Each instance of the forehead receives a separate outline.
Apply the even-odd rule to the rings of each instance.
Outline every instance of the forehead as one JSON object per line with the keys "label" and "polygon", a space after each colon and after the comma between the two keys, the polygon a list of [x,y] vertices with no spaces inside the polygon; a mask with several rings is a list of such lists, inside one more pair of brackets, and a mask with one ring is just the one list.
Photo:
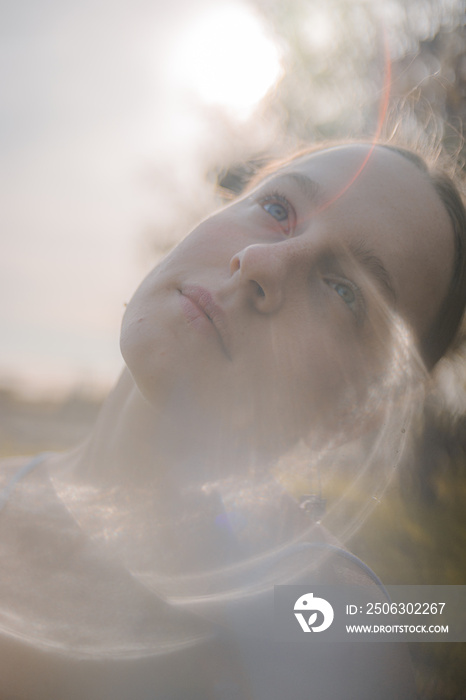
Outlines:
{"label": "forehead", "polygon": [[280,170],[280,174],[298,173],[307,177],[313,182],[318,195],[313,225],[323,227],[330,241],[351,246],[356,243],[361,244],[379,258],[387,272],[396,297],[396,307],[405,320],[409,322],[419,336],[430,327],[447,292],[452,275],[454,260],[454,237],[448,213],[427,176],[405,157],[382,146],[374,148],[364,144],[354,144],[328,149],[299,157]]}

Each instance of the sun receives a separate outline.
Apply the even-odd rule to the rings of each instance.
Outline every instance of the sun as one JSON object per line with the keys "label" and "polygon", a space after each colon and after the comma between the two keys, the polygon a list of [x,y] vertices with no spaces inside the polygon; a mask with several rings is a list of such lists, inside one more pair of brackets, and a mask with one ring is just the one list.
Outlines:
{"label": "sun", "polygon": [[247,119],[252,113],[257,104],[280,78],[282,71],[278,47],[268,35],[258,16],[245,5],[236,3],[224,5],[207,10],[179,32],[172,48],[172,54],[168,61],[169,69],[177,82],[190,91],[194,91],[203,102],[209,105],[219,105],[239,119]]}

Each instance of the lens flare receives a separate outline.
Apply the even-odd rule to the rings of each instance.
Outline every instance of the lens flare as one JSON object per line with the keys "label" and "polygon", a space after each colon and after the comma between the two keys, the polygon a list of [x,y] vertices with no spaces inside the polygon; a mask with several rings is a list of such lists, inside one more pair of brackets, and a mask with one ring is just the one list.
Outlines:
{"label": "lens flare", "polygon": [[377,126],[374,134],[371,140],[371,146],[360,166],[341,190],[333,197],[322,204],[318,209],[318,213],[323,212],[348,191],[364,170],[370,159],[380,137],[387,113],[390,95],[391,85],[391,67],[390,52],[387,35],[384,31],[383,36],[384,62],[384,79],[378,117]]}

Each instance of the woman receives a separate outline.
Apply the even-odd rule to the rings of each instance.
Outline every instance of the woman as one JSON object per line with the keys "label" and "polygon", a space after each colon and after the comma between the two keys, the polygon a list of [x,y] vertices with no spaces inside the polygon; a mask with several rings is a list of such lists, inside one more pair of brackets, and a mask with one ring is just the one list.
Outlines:
{"label": "woman", "polygon": [[0,676],[4,698],[288,698],[414,697],[403,650],[371,647],[313,649],[284,646],[251,633],[264,623],[261,605],[275,583],[355,581],[379,593],[372,574],[335,545],[329,535],[301,507],[287,479],[298,451],[307,450],[325,482],[322,455],[361,436],[379,434],[387,418],[387,395],[404,431],[406,395],[416,390],[422,374],[420,355],[430,369],[451,344],[461,319],[465,297],[465,214],[454,188],[424,171],[417,160],[388,147],[351,143],[297,156],[267,175],[246,195],[200,224],[144,281],[126,308],[120,345],[127,366],[87,442],[71,453],[13,462],[4,468],[1,605]]}

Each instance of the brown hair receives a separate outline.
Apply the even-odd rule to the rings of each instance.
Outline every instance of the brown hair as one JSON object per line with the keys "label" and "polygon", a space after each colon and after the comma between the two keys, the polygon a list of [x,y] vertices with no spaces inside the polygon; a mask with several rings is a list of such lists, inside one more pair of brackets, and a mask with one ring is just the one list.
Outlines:
{"label": "brown hair", "polygon": [[442,202],[449,216],[453,229],[455,248],[454,268],[447,294],[443,300],[437,316],[428,331],[420,340],[420,351],[428,369],[432,369],[441,357],[452,347],[459,332],[466,304],[466,210],[459,191],[453,179],[435,163],[429,167],[423,157],[411,150],[387,143],[380,145],[406,158],[418,168],[428,179],[434,188]]}

